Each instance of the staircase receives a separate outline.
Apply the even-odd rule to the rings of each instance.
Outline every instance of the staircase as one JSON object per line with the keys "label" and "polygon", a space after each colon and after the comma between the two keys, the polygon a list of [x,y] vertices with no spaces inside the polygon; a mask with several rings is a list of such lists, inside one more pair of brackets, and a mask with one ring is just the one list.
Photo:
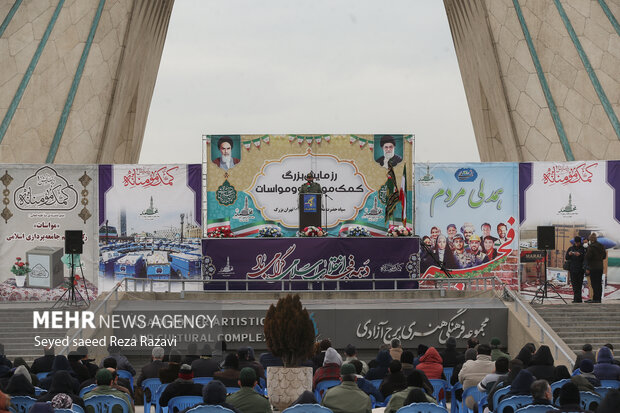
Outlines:
{"label": "staircase", "polygon": [[532,306],[545,321],[566,344],[578,355],[582,347],[586,343],[592,344],[594,352],[607,343],[611,343],[618,353],[620,349],[620,303],[604,304],[594,304],[580,303],[582,304],[538,305]]}
{"label": "staircase", "polygon": [[[0,331],[2,331],[2,337],[0,337],[0,343],[4,344],[5,348],[5,355],[12,361],[17,357],[22,357],[27,363],[31,364],[34,359],[43,356],[43,347],[35,347],[35,336],[52,339],[57,338],[64,338],[67,334],[67,330],[37,329],[33,329],[33,305],[28,308],[19,308],[16,304],[14,308],[0,307]],[[57,353],[61,349],[57,347],[56,349]],[[49,305],[45,309],[49,309]]]}

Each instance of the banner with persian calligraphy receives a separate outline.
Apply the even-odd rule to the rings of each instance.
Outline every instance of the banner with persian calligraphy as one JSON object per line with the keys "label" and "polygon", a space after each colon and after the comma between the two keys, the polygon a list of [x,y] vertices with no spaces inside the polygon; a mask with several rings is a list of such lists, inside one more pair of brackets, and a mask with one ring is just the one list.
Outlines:
{"label": "banner with persian calligraphy", "polygon": [[[438,163],[438,164],[416,164],[416,229],[427,249],[421,248],[420,262],[422,278],[451,276],[457,278],[495,275],[508,284],[518,285],[518,203],[517,199],[518,183],[518,167],[516,163],[480,163],[474,164]],[[442,269],[441,265],[449,270],[447,276]]]}
{"label": "banner with persian calligraphy", "polygon": [[[207,234],[222,229],[229,230],[237,237],[254,237],[265,227],[277,227],[284,236],[295,236],[299,225],[298,198],[300,191],[306,191],[306,176],[310,171],[323,192],[321,220],[332,235],[345,234],[350,226],[361,226],[375,236],[385,236],[390,224],[400,224],[404,218],[412,221],[412,177],[413,135],[206,135],[205,140],[207,183]],[[399,202],[391,222],[385,222],[385,209],[387,201],[387,171],[389,165],[393,167],[399,190],[403,174],[406,179],[406,214],[402,213],[402,206]]]}
{"label": "banner with persian calligraphy", "polygon": [[83,234],[83,254],[74,257],[75,272],[77,276],[75,285],[79,293],[86,298],[94,299],[98,296],[97,279],[97,170],[95,165],[21,165],[4,164],[1,169],[0,182],[3,192],[3,201],[0,224],[0,301],[54,301],[62,297],[68,287],[71,270],[69,256],[64,256],[65,230],[81,230]]}
{"label": "banner with persian calligraphy", "polygon": [[[310,289],[314,288],[332,290],[386,288],[417,288],[417,282],[409,280],[418,276],[418,259],[419,241],[417,237],[389,238],[279,238],[263,240],[259,239],[203,239],[202,249],[204,257],[205,278],[211,280],[205,283],[205,289],[251,290],[288,289],[289,285],[296,289]],[[381,251],[379,257],[376,251]]]}
{"label": "banner with persian calligraphy", "polygon": [[[201,190],[202,167],[198,164],[170,164],[166,165],[99,165],[99,172],[99,249],[100,253],[99,278],[102,291],[107,291],[124,278],[132,278],[158,280],[179,279],[192,279],[202,277],[200,241],[202,235]],[[163,282],[155,285],[164,288]]]}
{"label": "banner with persian calligraphy", "polygon": [[[609,281],[620,282],[620,255],[615,248],[619,245],[620,221],[620,161],[577,161],[560,163],[548,162],[524,163],[519,164],[521,243],[522,250],[535,250],[537,246],[537,226],[555,226],[555,250],[548,252],[548,266],[562,269],[565,253],[576,235],[585,238],[592,232],[596,232],[599,241],[608,249],[609,265],[605,270]],[[535,269],[523,271],[522,278],[524,284],[535,283],[538,274]]]}

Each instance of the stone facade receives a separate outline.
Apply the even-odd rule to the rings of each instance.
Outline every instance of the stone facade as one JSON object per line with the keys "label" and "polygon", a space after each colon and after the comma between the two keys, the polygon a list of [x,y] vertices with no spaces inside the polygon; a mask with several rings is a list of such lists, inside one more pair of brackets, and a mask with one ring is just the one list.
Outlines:
{"label": "stone facade", "polygon": [[0,162],[13,163],[137,163],[148,112],[174,0],[30,0],[0,2],[0,22],[7,22],[5,30],[0,26],[0,151]]}
{"label": "stone facade", "polygon": [[620,1],[611,0],[444,0],[458,58],[480,155],[482,161],[558,161],[588,159],[620,159],[620,126],[617,119],[620,103],[620,27],[616,21],[620,16]]}

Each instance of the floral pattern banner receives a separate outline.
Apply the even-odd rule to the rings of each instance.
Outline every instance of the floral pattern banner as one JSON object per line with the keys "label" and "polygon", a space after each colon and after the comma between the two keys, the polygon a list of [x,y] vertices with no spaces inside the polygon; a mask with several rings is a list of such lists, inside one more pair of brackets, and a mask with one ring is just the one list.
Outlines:
{"label": "floral pattern banner", "polygon": [[70,255],[65,256],[65,230],[82,231],[83,254],[73,256],[76,279],[75,285],[82,296],[92,299],[98,295],[97,286],[97,165],[21,165],[4,164],[0,171],[0,184],[3,201],[0,213],[0,301],[51,301],[60,298],[68,286],[71,270]]}
{"label": "floral pattern banner", "polygon": [[[518,285],[518,192],[518,167],[516,163],[479,163],[475,164],[438,163],[436,164],[416,164],[416,230],[426,248],[421,247],[421,277],[451,277],[458,278],[495,275],[508,284]],[[443,268],[448,270],[446,275]]]}

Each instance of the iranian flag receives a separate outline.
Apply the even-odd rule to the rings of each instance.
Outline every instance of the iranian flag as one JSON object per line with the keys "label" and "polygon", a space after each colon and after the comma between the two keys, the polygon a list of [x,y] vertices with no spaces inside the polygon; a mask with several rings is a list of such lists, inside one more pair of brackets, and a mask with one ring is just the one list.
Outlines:
{"label": "iranian flag", "polygon": [[222,230],[226,229],[230,230],[230,222],[229,218],[220,218],[222,219],[217,219],[209,220],[207,223],[207,233],[213,231],[217,229],[222,229]]}
{"label": "iranian flag", "polygon": [[407,218],[406,209],[407,205],[406,198],[406,188],[407,184],[406,171],[406,165],[405,165],[403,170],[403,174],[401,180],[401,185],[399,193],[399,196],[402,208],[402,222],[404,227],[408,226],[407,225]]}
{"label": "iranian flag", "polygon": [[262,228],[273,227],[275,224],[275,222],[269,221],[259,221],[240,226],[235,228],[233,232],[236,237],[247,237],[254,234],[258,233]]}

